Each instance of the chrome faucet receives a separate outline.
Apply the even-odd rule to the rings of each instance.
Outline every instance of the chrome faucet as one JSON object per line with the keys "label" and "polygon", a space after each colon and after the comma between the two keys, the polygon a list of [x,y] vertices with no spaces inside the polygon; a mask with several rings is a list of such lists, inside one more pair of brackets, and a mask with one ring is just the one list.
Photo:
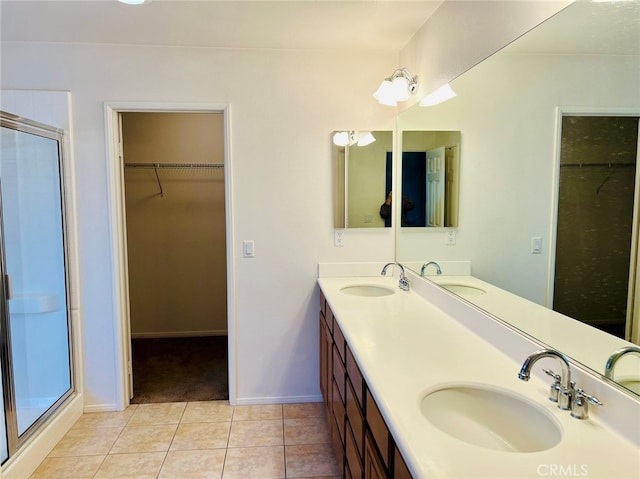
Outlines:
{"label": "chrome faucet", "polygon": [[613,378],[613,370],[616,363],[620,358],[628,354],[632,354],[640,356],[640,347],[634,346],[628,346],[619,349],[612,354],[608,359],[606,363],[605,370],[605,377],[611,379]]}
{"label": "chrome faucet", "polygon": [[399,265],[400,270],[399,288],[404,291],[409,291],[409,281],[406,276],[404,267],[399,263],[394,262],[390,262],[385,265],[382,270],[380,275],[386,276],[387,268],[391,265]]}
{"label": "chrome faucet", "polygon": [[420,276],[424,277],[424,275],[425,271],[428,266],[433,265],[435,266],[437,275],[441,275],[442,271],[440,266],[437,262],[433,261],[430,261],[422,265],[420,272]]}
{"label": "chrome faucet", "polygon": [[560,364],[562,373],[560,375],[560,389],[558,392],[558,408],[565,410],[571,409],[572,402],[574,395],[574,384],[571,380],[571,374],[569,360],[561,353],[552,349],[543,349],[530,354],[524,362],[518,375],[519,379],[526,381],[530,380],[530,371],[534,364],[541,358],[557,358]]}

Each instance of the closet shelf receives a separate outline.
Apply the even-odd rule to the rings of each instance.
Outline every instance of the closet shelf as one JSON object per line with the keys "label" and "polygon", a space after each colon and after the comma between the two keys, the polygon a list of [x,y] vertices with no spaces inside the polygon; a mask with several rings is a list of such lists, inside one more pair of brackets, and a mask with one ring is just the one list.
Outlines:
{"label": "closet shelf", "polygon": [[196,169],[219,169],[224,168],[224,164],[220,163],[125,163],[124,166],[128,168],[137,168],[160,169],[183,169],[187,168]]}
{"label": "closet shelf", "polygon": [[159,190],[159,196],[164,198],[164,193],[161,180],[158,174],[158,169],[195,169],[199,170],[208,169],[223,169],[225,164],[219,163],[124,163],[125,168],[144,169],[153,169],[154,171]]}

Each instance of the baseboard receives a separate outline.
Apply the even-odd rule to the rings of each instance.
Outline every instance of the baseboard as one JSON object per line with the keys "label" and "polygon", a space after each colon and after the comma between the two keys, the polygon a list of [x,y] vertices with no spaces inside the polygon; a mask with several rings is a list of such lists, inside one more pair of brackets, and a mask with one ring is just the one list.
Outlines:
{"label": "baseboard", "polygon": [[131,338],[134,339],[169,338],[180,337],[193,337],[216,336],[227,336],[227,330],[206,330],[204,331],[175,331],[153,332],[149,332],[131,333]]}
{"label": "baseboard", "polygon": [[313,402],[322,402],[323,400],[322,395],[307,395],[303,396],[293,396],[271,397],[236,398],[236,405],[240,406],[245,405],[257,405],[280,404],[306,403]]}
{"label": "baseboard", "polygon": [[113,403],[106,404],[85,405],[83,413],[111,412],[119,411],[117,404]]}
{"label": "baseboard", "polygon": [[30,477],[35,470],[78,419],[82,415],[83,399],[82,395],[76,395],[64,406],[57,412],[49,422],[22,447],[18,454],[13,457],[2,467],[0,476],[7,479],[24,479]]}

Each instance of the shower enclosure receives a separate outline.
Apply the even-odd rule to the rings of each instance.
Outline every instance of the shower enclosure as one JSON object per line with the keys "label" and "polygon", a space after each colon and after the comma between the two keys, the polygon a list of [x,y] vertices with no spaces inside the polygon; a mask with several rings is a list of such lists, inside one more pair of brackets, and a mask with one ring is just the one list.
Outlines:
{"label": "shower enclosure", "polygon": [[2,289],[0,296],[0,355],[2,406],[0,410],[0,459],[2,463],[15,454],[24,443],[74,392],[71,346],[71,330],[65,230],[65,215],[63,175],[63,131],[0,111],[0,258]]}

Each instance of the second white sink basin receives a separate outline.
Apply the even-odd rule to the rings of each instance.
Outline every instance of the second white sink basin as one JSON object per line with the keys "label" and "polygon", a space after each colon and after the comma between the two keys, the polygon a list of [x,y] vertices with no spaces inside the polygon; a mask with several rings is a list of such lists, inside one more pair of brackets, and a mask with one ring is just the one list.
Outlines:
{"label": "second white sink basin", "polygon": [[394,294],[395,290],[382,286],[376,285],[362,284],[357,285],[352,285],[341,288],[340,292],[347,294],[356,296],[371,297],[377,297],[386,296]]}
{"label": "second white sink basin", "polygon": [[482,295],[486,293],[486,291],[480,288],[464,284],[456,283],[438,283],[439,285],[453,293],[462,296]]}
{"label": "second white sink basin", "polygon": [[640,395],[640,378],[621,378],[614,380],[619,384],[624,387],[637,394]]}
{"label": "second white sink basin", "polygon": [[552,448],[560,442],[562,435],[561,427],[555,418],[547,411],[535,403],[506,390],[486,385],[460,385],[447,387],[430,393],[423,398],[420,405],[423,416],[433,425],[445,433],[457,439],[477,446],[504,451],[523,453],[541,451]]}

